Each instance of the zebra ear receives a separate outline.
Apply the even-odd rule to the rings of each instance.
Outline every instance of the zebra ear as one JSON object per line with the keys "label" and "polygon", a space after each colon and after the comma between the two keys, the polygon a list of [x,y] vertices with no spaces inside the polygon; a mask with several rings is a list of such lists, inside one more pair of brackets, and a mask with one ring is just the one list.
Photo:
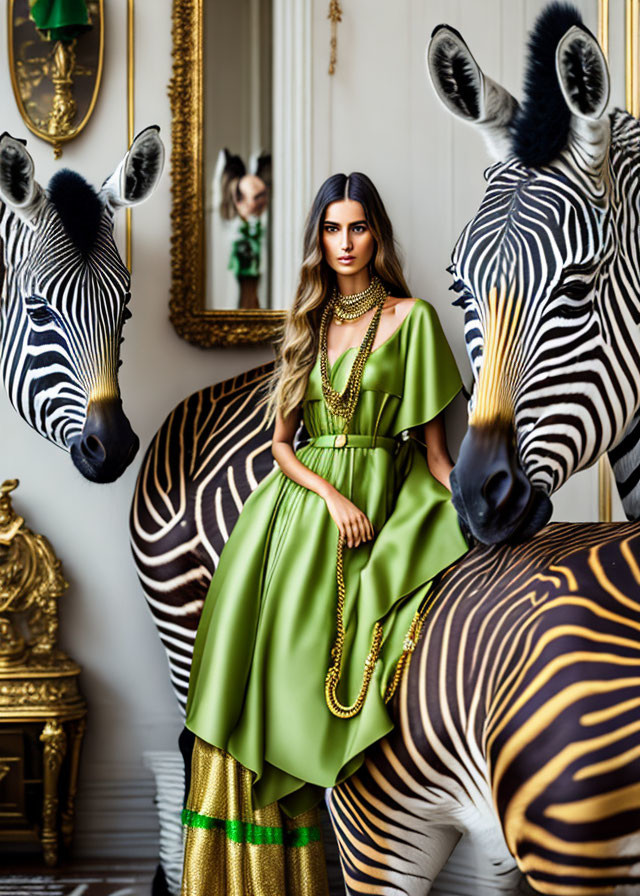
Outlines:
{"label": "zebra ear", "polygon": [[601,117],[608,103],[610,86],[608,67],[603,52],[594,36],[585,28],[576,25],[571,27],[559,42],[556,51],[556,70],[561,89],[566,102],[573,115],[583,119],[595,120]]}
{"label": "zebra ear", "polygon": [[41,189],[34,176],[34,163],[26,148],[24,141],[14,138],[5,132],[0,137],[0,199],[23,219],[30,221],[36,212],[43,194]]}
{"label": "zebra ear", "polygon": [[603,53],[596,39],[586,28],[576,25],[571,27],[559,42],[556,51],[556,71],[561,91],[572,116],[572,139],[595,166],[601,163],[605,157],[609,142],[609,128],[607,120],[601,120],[609,99],[610,83],[608,67]]}
{"label": "zebra ear", "polygon": [[508,91],[484,75],[459,32],[447,25],[439,25],[433,32],[426,53],[426,66],[436,94],[448,110],[458,118],[478,126],[482,133],[489,151],[496,161],[505,159],[511,152],[509,124],[518,106],[517,102]]}
{"label": "zebra ear", "polygon": [[99,195],[113,208],[136,205],[144,201],[154,192],[163,170],[165,154],[164,147],[159,135],[159,126],[150,126],[136,136],[129,150],[113,173],[103,184]]}

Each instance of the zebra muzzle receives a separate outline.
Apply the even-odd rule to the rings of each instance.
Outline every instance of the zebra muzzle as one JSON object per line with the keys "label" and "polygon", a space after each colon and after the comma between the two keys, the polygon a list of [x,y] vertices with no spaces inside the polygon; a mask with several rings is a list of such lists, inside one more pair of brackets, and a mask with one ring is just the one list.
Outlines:
{"label": "zebra muzzle", "polygon": [[477,540],[484,544],[491,544],[520,541],[532,536],[548,521],[553,506],[545,494],[531,485],[519,462],[512,424],[495,422],[470,426],[462,442],[459,457],[451,476],[453,504],[462,520]]}
{"label": "zebra muzzle", "polygon": [[103,483],[112,482],[119,478],[136,456],[139,446],[139,440],[123,410],[121,398],[110,398],[89,402],[83,430],[70,446],[70,451],[73,463],[84,477],[94,482]]}

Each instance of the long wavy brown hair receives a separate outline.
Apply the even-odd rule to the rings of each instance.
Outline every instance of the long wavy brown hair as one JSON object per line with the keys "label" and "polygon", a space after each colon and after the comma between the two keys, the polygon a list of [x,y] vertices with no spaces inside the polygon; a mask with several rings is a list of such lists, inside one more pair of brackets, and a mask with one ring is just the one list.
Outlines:
{"label": "long wavy brown hair", "polygon": [[322,248],[322,231],[327,207],[333,202],[349,199],[360,203],[375,243],[374,252],[370,266],[380,279],[390,295],[408,298],[411,294],[405,280],[394,240],[392,226],[376,187],[364,173],[354,172],[349,175],[335,174],[324,182],[316,195],[305,225],[303,248],[303,259],[296,294],[288,313],[282,338],[279,344],[279,356],[267,397],[267,414],[270,421],[274,421],[277,411],[284,418],[302,404],[310,372],[317,357],[320,319],[326,302],[332,293],[335,282],[335,273],[325,261]]}

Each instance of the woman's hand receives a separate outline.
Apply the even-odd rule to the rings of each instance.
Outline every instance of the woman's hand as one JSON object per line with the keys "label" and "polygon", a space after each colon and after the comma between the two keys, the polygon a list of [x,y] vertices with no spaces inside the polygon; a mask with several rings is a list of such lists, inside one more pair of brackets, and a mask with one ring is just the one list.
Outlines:
{"label": "woman's hand", "polygon": [[335,488],[329,487],[323,496],[330,514],[337,526],[341,536],[345,539],[346,543],[349,548],[358,546],[363,542],[374,539],[373,527],[366,515],[348,499]]}

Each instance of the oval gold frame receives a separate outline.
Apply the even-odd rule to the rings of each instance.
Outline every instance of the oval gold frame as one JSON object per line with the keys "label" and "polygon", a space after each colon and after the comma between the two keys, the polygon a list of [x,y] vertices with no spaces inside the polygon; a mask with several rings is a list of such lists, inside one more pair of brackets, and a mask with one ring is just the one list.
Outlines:
{"label": "oval gold frame", "polygon": [[98,61],[93,91],[87,111],[79,124],[72,131],[67,134],[53,136],[38,129],[26,111],[18,86],[15,70],[15,64],[13,40],[13,17],[15,0],[9,0],[8,7],[7,30],[7,38],[9,53],[9,64],[12,86],[16,102],[21,116],[30,131],[41,139],[51,144],[56,152],[57,158],[62,145],[77,137],[87,124],[94,110],[96,104],[102,76],[104,57],[104,0],[98,0],[100,16],[99,29],[99,46]]}
{"label": "oval gold frame", "polygon": [[204,308],[205,274],[205,230],[203,192],[204,174],[203,69],[203,0],[174,0],[172,13],[173,65],[169,93],[172,116],[172,149],[171,156],[172,210],[170,319],[178,335],[193,344],[203,348],[219,346],[270,342],[279,335],[286,317],[285,310],[217,310]]}

